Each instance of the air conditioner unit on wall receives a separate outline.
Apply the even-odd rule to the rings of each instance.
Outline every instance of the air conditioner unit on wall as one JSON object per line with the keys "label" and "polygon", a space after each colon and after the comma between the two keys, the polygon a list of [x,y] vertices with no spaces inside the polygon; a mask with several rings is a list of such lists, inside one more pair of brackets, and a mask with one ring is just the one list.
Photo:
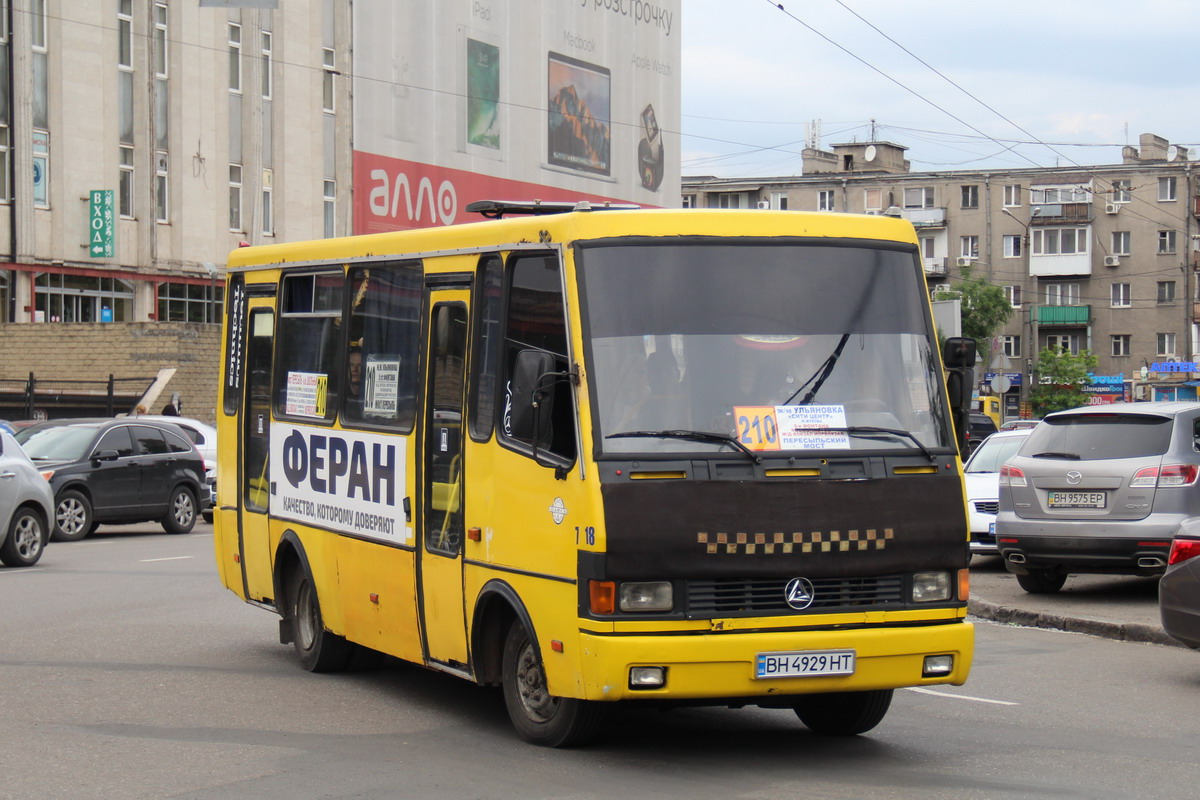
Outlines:
{"label": "air conditioner unit on wall", "polygon": [[959,257],[957,260],[957,267],[967,267],[972,265],[974,259],[969,257]]}
{"label": "air conditioner unit on wall", "polygon": [[1107,203],[1104,211],[1108,214],[1117,214],[1120,210],[1120,204],[1114,203]]}
{"label": "air conditioner unit on wall", "polygon": [[769,200],[759,200],[757,203],[757,208],[761,210],[766,210],[770,209],[771,205]]}
{"label": "air conditioner unit on wall", "polygon": [[1104,265],[1107,267],[1117,267],[1120,265],[1120,261],[1119,256],[1114,255],[1104,256]]}

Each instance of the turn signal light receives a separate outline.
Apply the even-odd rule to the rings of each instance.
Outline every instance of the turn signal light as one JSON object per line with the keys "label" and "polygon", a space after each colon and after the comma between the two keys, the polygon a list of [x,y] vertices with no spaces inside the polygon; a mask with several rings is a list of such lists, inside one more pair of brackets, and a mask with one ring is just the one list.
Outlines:
{"label": "turn signal light", "polygon": [[999,480],[999,486],[1024,487],[1027,485],[1026,478],[1022,470],[1014,466],[1004,465],[1000,467]]}
{"label": "turn signal light", "polygon": [[592,613],[610,615],[615,612],[616,592],[616,584],[612,581],[594,581],[589,581],[589,605]]}
{"label": "turn signal light", "polygon": [[1200,539],[1182,538],[1176,538],[1172,543],[1168,558],[1168,565],[1172,565],[1183,562],[1195,557],[1200,556]]}

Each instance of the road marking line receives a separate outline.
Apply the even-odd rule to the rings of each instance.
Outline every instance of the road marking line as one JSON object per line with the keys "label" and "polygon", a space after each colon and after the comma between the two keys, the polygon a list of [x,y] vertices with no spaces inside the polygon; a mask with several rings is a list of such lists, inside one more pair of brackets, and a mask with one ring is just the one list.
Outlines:
{"label": "road marking line", "polygon": [[37,572],[46,571],[46,568],[33,566],[35,567],[12,568],[0,570],[0,575],[12,575],[27,574]]}
{"label": "road marking line", "polygon": [[910,691],[943,697],[985,703],[1012,706],[1020,705],[1018,703],[956,694],[917,687],[905,687]]}
{"label": "road marking line", "polygon": [[178,557],[169,557],[150,559],[141,559],[139,563],[146,563],[166,561],[177,560],[184,560],[194,558],[193,556],[180,556]]}

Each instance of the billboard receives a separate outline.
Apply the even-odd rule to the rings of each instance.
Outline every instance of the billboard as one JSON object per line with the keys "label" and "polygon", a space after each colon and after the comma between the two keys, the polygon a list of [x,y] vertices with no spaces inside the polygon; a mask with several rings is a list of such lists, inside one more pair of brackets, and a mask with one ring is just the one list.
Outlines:
{"label": "billboard", "polygon": [[618,201],[665,207],[679,206],[680,0],[384,0],[354,4],[353,110],[354,233],[368,233],[477,220],[463,210],[468,203],[481,199]]}

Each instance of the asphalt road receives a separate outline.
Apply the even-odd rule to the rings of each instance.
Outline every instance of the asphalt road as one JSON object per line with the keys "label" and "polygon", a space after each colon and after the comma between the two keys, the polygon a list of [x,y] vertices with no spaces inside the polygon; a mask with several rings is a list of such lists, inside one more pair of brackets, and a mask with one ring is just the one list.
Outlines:
{"label": "asphalt road", "polygon": [[602,744],[574,750],[549,750],[522,744],[512,732],[499,693],[396,661],[337,675],[310,675],[296,666],[290,648],[277,644],[277,617],[238,600],[216,580],[208,525],[187,536],[167,536],[154,527],[104,528],[84,542],[53,545],[33,570],[0,569],[0,795],[4,800],[174,798],[184,800],[316,798],[841,798],[1177,798],[1195,795],[1195,749],[1200,740],[1200,652],[980,621],[974,670],[966,686],[898,692],[887,720],[868,735],[849,740],[813,737],[787,711],[725,708],[621,713],[613,719]]}

